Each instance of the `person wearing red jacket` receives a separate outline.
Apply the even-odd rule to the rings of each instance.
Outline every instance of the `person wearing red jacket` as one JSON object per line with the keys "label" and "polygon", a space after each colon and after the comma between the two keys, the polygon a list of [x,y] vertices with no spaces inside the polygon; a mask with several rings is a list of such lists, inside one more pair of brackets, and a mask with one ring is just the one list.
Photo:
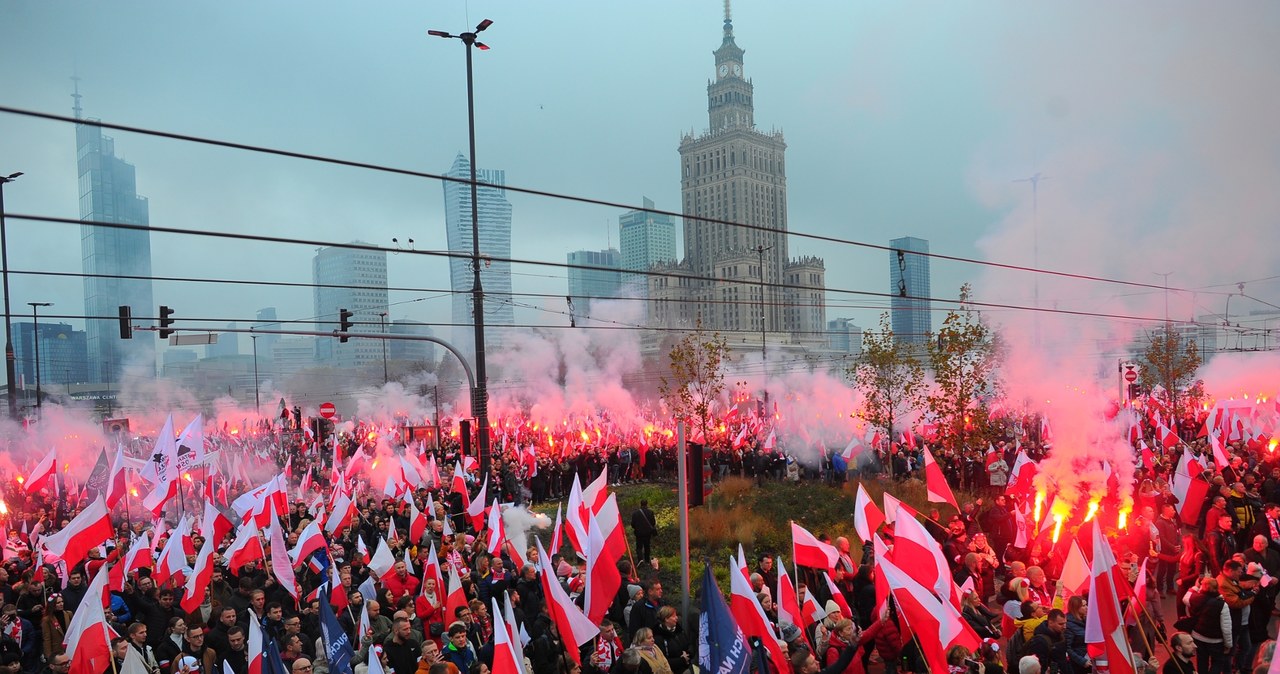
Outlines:
{"label": "person wearing red jacket", "polygon": [[886,620],[878,620],[860,634],[855,624],[850,619],[840,619],[834,626],[823,659],[824,666],[830,667],[839,661],[842,651],[851,644],[856,644],[858,652],[843,670],[841,674],[865,674],[864,665],[860,656],[861,652],[875,642],[880,633],[885,630]]}
{"label": "person wearing red jacket", "polygon": [[408,574],[407,567],[403,560],[395,562],[393,569],[393,573],[383,580],[383,587],[397,601],[404,596],[415,597],[420,584],[417,577]]}

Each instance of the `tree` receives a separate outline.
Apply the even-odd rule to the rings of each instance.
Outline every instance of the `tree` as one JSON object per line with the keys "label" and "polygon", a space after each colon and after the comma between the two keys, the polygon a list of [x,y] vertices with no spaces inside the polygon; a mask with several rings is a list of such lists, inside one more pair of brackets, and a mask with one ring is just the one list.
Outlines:
{"label": "tree", "polygon": [[999,335],[968,304],[972,288],[966,283],[959,291],[960,308],[948,313],[937,333],[928,340],[927,351],[936,386],[927,399],[927,406],[938,421],[938,441],[948,446],[960,447],[972,440],[990,439],[992,434],[989,422],[989,401],[1000,393],[1001,385],[997,371],[1003,348]]}
{"label": "tree", "polygon": [[702,438],[710,438],[711,406],[724,390],[724,378],[722,366],[728,355],[727,341],[718,333],[707,335],[699,321],[695,331],[687,333],[673,346],[668,355],[669,373],[661,376],[659,390],[660,394],[675,417],[697,425],[702,431]]}
{"label": "tree", "polygon": [[1170,410],[1176,410],[1181,389],[1192,385],[1201,361],[1195,339],[1183,340],[1178,332],[1174,330],[1171,324],[1167,323],[1161,328],[1153,331],[1148,335],[1148,344],[1139,361],[1139,376],[1141,384],[1149,391],[1154,391],[1156,386],[1164,388],[1166,401]]}
{"label": "tree", "polygon": [[862,418],[874,426],[884,428],[892,438],[897,420],[921,404],[924,385],[923,369],[909,344],[896,339],[890,325],[889,313],[881,315],[879,332],[864,332],[862,351],[856,362],[848,371],[848,376],[863,395]]}

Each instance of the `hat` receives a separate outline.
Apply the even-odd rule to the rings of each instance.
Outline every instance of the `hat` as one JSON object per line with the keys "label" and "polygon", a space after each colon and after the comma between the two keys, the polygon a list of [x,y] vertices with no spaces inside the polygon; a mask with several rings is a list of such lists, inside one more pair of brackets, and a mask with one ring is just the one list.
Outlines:
{"label": "hat", "polygon": [[824,606],[825,613],[828,617],[834,614],[842,614],[842,610],[834,600],[828,599]]}
{"label": "hat", "polygon": [[628,584],[627,589],[628,597],[633,597],[644,589],[640,585]]}
{"label": "hat", "polygon": [[585,584],[585,578],[580,575],[572,578],[568,583],[569,591],[573,593],[581,592],[584,588]]}
{"label": "hat", "polygon": [[999,652],[1000,648],[999,644],[996,640],[991,638],[983,639],[983,645],[990,648],[994,652]]}
{"label": "hat", "polygon": [[802,634],[801,630],[796,625],[788,623],[783,623],[779,625],[779,629],[782,640],[789,643],[801,638]]}
{"label": "hat", "polygon": [[198,660],[191,656],[184,656],[177,661],[175,671],[181,671],[182,668],[189,668],[196,667],[200,664]]}
{"label": "hat", "polygon": [[1249,562],[1244,573],[1244,578],[1260,579],[1264,572],[1262,566],[1256,562]]}

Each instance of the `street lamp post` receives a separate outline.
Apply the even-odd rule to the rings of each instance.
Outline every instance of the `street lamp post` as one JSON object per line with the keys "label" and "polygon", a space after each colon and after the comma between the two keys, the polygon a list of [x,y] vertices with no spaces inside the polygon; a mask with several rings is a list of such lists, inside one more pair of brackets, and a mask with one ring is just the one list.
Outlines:
{"label": "street lamp post", "polygon": [[6,176],[0,176],[0,273],[2,278],[6,348],[5,352],[6,366],[6,389],[9,415],[11,419],[17,420],[18,416],[17,404],[15,396],[15,355],[11,331],[11,315],[9,285],[9,267],[7,263],[7,242],[5,222],[3,195],[3,188],[5,184],[12,182],[24,173],[16,172]]}
{"label": "street lamp post", "polygon": [[762,399],[766,406],[768,402],[767,380],[768,378],[767,365],[766,338],[767,320],[767,308],[765,296],[765,280],[764,253],[772,249],[772,246],[766,246],[759,244],[756,249],[759,256],[761,324],[761,339],[762,371],[764,386]]}
{"label": "street lamp post", "polygon": [[[388,383],[389,379],[388,374],[387,349],[387,344],[385,340],[382,342],[384,378],[384,386]],[[386,324],[387,312],[383,312],[379,314],[381,323],[381,329],[384,334],[386,331]]]}
{"label": "street lamp post", "polygon": [[479,240],[476,150],[472,48],[488,51],[489,46],[477,40],[477,35],[494,23],[486,18],[476,26],[475,30],[455,35],[445,31],[429,30],[428,34],[435,37],[460,39],[464,45],[466,64],[471,202],[472,229],[473,305],[475,341],[475,371],[476,381],[472,394],[472,407],[476,419],[477,439],[481,475],[488,475],[490,459],[490,445],[487,403],[487,381],[485,355],[484,315]]}
{"label": "street lamp post", "polygon": [[28,302],[27,304],[33,308],[33,318],[34,370],[34,374],[36,389],[36,407],[38,411],[42,405],[41,376],[40,359],[40,338],[38,324],[38,308],[52,306],[51,302]]}
{"label": "street lamp post", "polygon": [[253,348],[254,364],[255,403],[255,413],[260,416],[260,389],[259,380],[258,355],[256,341],[259,335],[251,335],[252,344]]}

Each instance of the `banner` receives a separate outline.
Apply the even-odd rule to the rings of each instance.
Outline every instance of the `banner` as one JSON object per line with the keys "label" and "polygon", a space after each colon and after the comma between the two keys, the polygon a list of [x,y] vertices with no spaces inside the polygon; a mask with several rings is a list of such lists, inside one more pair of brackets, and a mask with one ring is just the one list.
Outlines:
{"label": "banner", "polygon": [[701,671],[719,674],[746,674],[749,667],[749,652],[744,634],[734,620],[716,582],[710,566],[706,564],[702,587],[702,608],[699,628],[698,660]]}
{"label": "banner", "polygon": [[350,639],[339,623],[328,599],[327,583],[319,593],[320,607],[319,612],[323,641],[329,666],[329,671],[333,674],[353,674],[353,667],[351,663],[354,656],[353,648]]}

